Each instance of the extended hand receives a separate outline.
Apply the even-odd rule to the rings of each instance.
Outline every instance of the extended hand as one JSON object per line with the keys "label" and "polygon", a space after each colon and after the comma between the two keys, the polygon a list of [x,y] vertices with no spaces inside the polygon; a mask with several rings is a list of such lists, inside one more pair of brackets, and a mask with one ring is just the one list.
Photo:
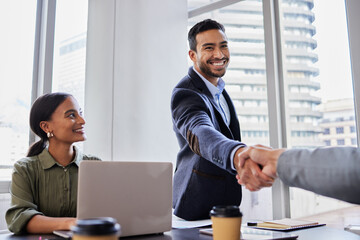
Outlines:
{"label": "extended hand", "polygon": [[[261,145],[256,145],[241,149],[242,151],[237,152],[235,165],[238,173],[236,177],[239,184],[243,185],[251,191],[255,191],[260,189],[263,187],[270,187],[277,176],[276,172],[277,166],[277,161],[280,154],[286,149],[274,149]],[[252,170],[244,170],[249,168]],[[249,166],[248,163],[253,163]],[[268,178],[264,178],[265,175]],[[256,164],[257,168],[254,166]],[[258,171],[259,168],[260,174]]]}
{"label": "extended hand", "polygon": [[262,172],[261,166],[254,162],[249,160],[240,162],[243,152],[247,152],[249,148],[247,146],[246,148],[242,148],[237,151],[235,155],[234,164],[237,170],[237,174],[236,177],[238,181],[239,184],[243,185],[248,189],[251,191],[256,191],[263,187],[267,187],[271,186],[274,180],[274,179],[268,176]]}
{"label": "extended hand", "polygon": [[262,172],[259,165],[252,161],[248,160],[249,161],[246,161],[243,167],[237,169],[237,173],[236,177],[238,181],[239,184],[244,185],[247,189],[251,191],[255,191],[259,190],[263,187],[267,187],[271,186],[274,180],[263,173]]}

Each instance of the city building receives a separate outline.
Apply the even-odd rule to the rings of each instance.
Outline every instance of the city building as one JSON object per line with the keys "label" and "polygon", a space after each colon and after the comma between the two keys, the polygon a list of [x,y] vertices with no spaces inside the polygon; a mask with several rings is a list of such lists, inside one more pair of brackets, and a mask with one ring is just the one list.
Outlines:
{"label": "city building", "polygon": [[86,31],[75,36],[73,36],[58,43],[55,47],[54,67],[53,82],[53,91],[62,91],[67,92],[73,94],[79,103],[80,106],[84,106],[85,73],[86,55]]}
{"label": "city building", "polygon": [[323,130],[319,137],[323,142],[324,146],[350,146],[357,147],[356,127],[355,122],[354,103],[352,97],[347,99],[341,99],[328,101],[323,103],[320,108],[323,113],[323,118],[320,124],[320,126]]}

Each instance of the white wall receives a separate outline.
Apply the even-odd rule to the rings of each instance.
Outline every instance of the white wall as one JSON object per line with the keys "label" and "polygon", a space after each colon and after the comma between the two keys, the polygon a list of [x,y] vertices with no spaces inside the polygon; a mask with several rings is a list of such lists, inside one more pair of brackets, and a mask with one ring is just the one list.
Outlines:
{"label": "white wall", "polygon": [[86,130],[88,138],[84,146],[85,152],[94,154],[105,160],[138,161],[170,161],[175,162],[178,146],[172,128],[170,105],[171,92],[176,83],[187,73],[187,0],[170,1],[166,0],[89,0],[89,9],[85,104]]}

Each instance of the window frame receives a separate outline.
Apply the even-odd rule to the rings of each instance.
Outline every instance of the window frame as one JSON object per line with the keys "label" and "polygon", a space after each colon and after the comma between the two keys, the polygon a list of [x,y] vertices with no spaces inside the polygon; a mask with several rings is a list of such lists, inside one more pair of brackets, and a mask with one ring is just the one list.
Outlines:
{"label": "window frame", "polygon": [[[35,102],[35,99],[45,93],[50,93],[52,88],[53,53],[54,45],[55,20],[56,6],[56,0],[37,0],[36,15],[34,50],[33,73],[31,97],[31,103]],[[0,193],[9,193],[11,180],[0,180]],[[29,129],[29,145],[36,140],[35,134]]]}
{"label": "window frame", "polygon": [[[47,93],[51,93],[52,87],[53,60],[54,44],[55,25],[56,7],[56,0],[37,0],[37,6],[36,21],[35,36],[34,57],[32,89],[31,102],[34,102],[37,98],[43,94]],[[30,133],[29,136],[29,144],[35,142],[36,138],[35,134],[29,129]]]}

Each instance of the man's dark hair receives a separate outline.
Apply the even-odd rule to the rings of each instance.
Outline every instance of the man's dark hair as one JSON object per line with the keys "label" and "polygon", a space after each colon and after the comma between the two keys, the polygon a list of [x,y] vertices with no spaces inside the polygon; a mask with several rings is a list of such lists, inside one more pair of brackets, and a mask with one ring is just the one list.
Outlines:
{"label": "man's dark hair", "polygon": [[190,49],[196,52],[196,47],[197,43],[196,42],[196,38],[197,34],[198,34],[205,31],[213,29],[217,29],[220,30],[225,33],[225,29],[223,25],[213,20],[209,19],[206,19],[196,24],[189,30],[188,35],[188,40]]}

